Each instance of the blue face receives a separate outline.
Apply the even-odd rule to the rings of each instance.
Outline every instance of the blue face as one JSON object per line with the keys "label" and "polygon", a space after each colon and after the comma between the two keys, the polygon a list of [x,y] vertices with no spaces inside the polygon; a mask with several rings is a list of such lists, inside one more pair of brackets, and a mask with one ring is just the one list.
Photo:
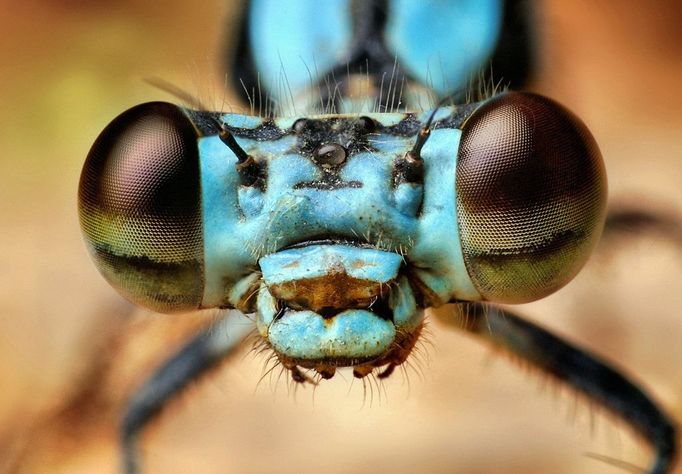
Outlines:
{"label": "blue face", "polygon": [[[467,276],[458,239],[459,232],[454,215],[455,196],[452,183],[461,131],[456,128],[437,129],[422,151],[425,172],[419,181],[409,181],[396,166],[412,146],[423,117],[405,114],[365,116],[342,116],[265,122],[243,127],[242,117],[222,117],[227,125],[242,135],[261,136],[266,128],[279,130],[279,137],[266,142],[238,137],[239,145],[263,167],[261,184],[240,188],[235,159],[216,136],[200,139],[206,273],[203,306],[233,305],[245,311],[256,309],[258,329],[286,365],[320,369],[320,373],[331,374],[336,366],[371,367],[402,363],[419,335],[425,306],[437,305],[454,298],[473,299],[480,298]],[[419,271],[434,275],[429,283],[419,278]],[[449,241],[446,249],[435,243]],[[413,287],[424,289],[416,297]],[[248,299],[257,290],[257,298]]]}

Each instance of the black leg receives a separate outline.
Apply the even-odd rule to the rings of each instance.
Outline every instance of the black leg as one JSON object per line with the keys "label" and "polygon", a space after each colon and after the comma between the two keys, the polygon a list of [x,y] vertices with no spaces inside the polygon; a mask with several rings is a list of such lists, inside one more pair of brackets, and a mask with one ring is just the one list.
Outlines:
{"label": "black leg", "polygon": [[651,209],[647,209],[635,207],[617,207],[610,209],[607,216],[602,240],[606,240],[614,236],[621,234],[658,234],[682,246],[682,222],[679,217],[667,212],[661,212]]}
{"label": "black leg", "polygon": [[189,384],[230,354],[253,329],[253,324],[235,311],[204,330],[191,340],[166,362],[147,380],[137,390],[128,401],[121,429],[121,443],[123,459],[123,471],[127,474],[140,473],[138,449],[137,443],[139,434],[144,428],[160,411],[167,402]]}
{"label": "black leg", "polygon": [[511,313],[496,307],[479,304],[463,304],[457,305],[453,318],[456,326],[483,338],[493,345],[519,357],[582,393],[617,415],[650,443],[656,451],[656,456],[650,474],[665,474],[671,471],[676,455],[676,429],[673,422],[651,399],[643,390],[593,354],[569,344],[545,330]]}

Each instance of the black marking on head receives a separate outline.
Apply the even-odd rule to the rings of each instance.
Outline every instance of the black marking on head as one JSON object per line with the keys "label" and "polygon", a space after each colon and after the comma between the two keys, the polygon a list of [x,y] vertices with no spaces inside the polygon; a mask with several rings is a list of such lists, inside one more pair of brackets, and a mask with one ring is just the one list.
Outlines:
{"label": "black marking on head", "polygon": [[407,137],[414,136],[420,129],[422,125],[421,123],[415,114],[406,114],[404,119],[395,125],[381,128],[381,133],[385,133],[390,135]]}
{"label": "black marking on head", "polygon": [[362,188],[362,183],[358,181],[343,181],[340,176],[340,171],[351,156],[358,153],[376,151],[369,142],[368,137],[375,130],[380,127],[374,120],[368,117],[351,118],[338,116],[331,116],[323,119],[299,119],[292,125],[292,132],[297,138],[296,144],[289,152],[308,157],[321,171],[323,176],[315,181],[298,183],[294,189],[311,188],[323,190],[330,190],[344,188]]}
{"label": "black marking on head", "polygon": [[323,171],[323,176],[318,181],[300,182],[293,186],[294,189],[315,189],[328,191],[346,188],[360,188],[364,185],[359,181],[342,181],[336,172],[331,171]]}
{"label": "black marking on head", "polygon": [[267,179],[266,164],[257,162],[252,156],[248,156],[246,161],[237,163],[236,167],[240,177],[241,184],[245,186],[254,187],[263,191],[265,191]]}
{"label": "black marking on head", "polygon": [[272,119],[263,119],[261,124],[254,128],[245,128],[233,127],[224,122],[224,114],[219,112],[214,112],[200,111],[183,108],[183,110],[190,119],[197,130],[199,136],[207,136],[218,135],[223,129],[238,137],[245,138],[257,141],[273,141],[281,138],[288,134],[288,132],[279,128]]}
{"label": "black marking on head", "polygon": [[422,183],[424,170],[422,159],[415,160],[409,153],[397,157],[395,161],[393,176],[393,187],[403,183]]}
{"label": "black marking on head", "polygon": [[185,108],[184,111],[196,128],[198,136],[210,136],[219,134],[222,128],[220,126],[221,118],[221,114],[217,112],[211,112],[194,110]]}
{"label": "black marking on head", "polygon": [[291,152],[299,154],[318,162],[318,151],[321,147],[337,145],[344,148],[349,156],[363,152],[374,151],[368,140],[369,130],[375,130],[374,126],[368,127],[369,120],[374,125],[374,121],[365,116],[359,119],[337,116],[329,116],[328,118],[318,119],[300,119],[295,122],[292,130],[297,138],[297,143]]}
{"label": "black marking on head", "polygon": [[288,134],[287,132],[278,127],[272,119],[265,119],[262,124],[257,127],[251,129],[226,126],[226,127],[233,135],[257,141],[275,141]]}

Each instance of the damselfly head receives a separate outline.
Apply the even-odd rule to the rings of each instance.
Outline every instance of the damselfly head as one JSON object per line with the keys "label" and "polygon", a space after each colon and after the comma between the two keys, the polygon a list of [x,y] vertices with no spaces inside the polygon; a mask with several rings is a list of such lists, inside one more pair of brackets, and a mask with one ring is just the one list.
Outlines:
{"label": "damselfly head", "polygon": [[258,330],[285,366],[310,368],[329,378],[338,366],[353,366],[360,377],[381,366],[389,371],[406,360],[420,333],[424,309],[455,301],[525,302],[543,297],[567,283],[584,263],[600,235],[605,209],[606,181],[599,150],[583,124],[563,107],[539,95],[509,92],[465,107],[443,107],[420,115],[411,113],[310,116],[275,119],[194,111],[163,103],[142,104],[120,115],[104,130],[91,149],[82,174],[79,195],[81,224],[94,261],[110,283],[132,301],[161,313],[228,306],[255,313]]}

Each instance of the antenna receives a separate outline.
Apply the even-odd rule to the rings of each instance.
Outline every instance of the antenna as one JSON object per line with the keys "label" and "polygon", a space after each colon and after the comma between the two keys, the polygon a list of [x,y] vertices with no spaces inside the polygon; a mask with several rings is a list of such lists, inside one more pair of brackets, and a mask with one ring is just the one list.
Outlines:
{"label": "antenna", "polygon": [[415,143],[412,149],[406,153],[405,159],[409,162],[413,162],[422,161],[421,154],[421,150],[430,136],[432,124],[436,114],[447,102],[452,100],[460,91],[450,94],[439,101],[432,111],[424,126],[420,130]]}
{"label": "antenna", "polygon": [[245,151],[237,142],[233,134],[226,128],[224,123],[213,116],[210,118],[220,131],[218,135],[219,139],[233,152],[237,159],[236,168],[240,177],[241,184],[245,186],[252,186],[263,187],[264,183],[264,176],[261,168],[254,158]]}
{"label": "antenna", "polygon": [[432,125],[436,114],[445,103],[452,100],[455,95],[460,92],[455,92],[440,100],[436,106],[432,111],[428,119],[424,125],[420,130],[414,145],[403,157],[396,160],[396,173],[394,176],[394,183],[398,184],[402,182],[413,183],[420,183],[423,179],[423,160],[421,156],[421,150],[430,136]]}

